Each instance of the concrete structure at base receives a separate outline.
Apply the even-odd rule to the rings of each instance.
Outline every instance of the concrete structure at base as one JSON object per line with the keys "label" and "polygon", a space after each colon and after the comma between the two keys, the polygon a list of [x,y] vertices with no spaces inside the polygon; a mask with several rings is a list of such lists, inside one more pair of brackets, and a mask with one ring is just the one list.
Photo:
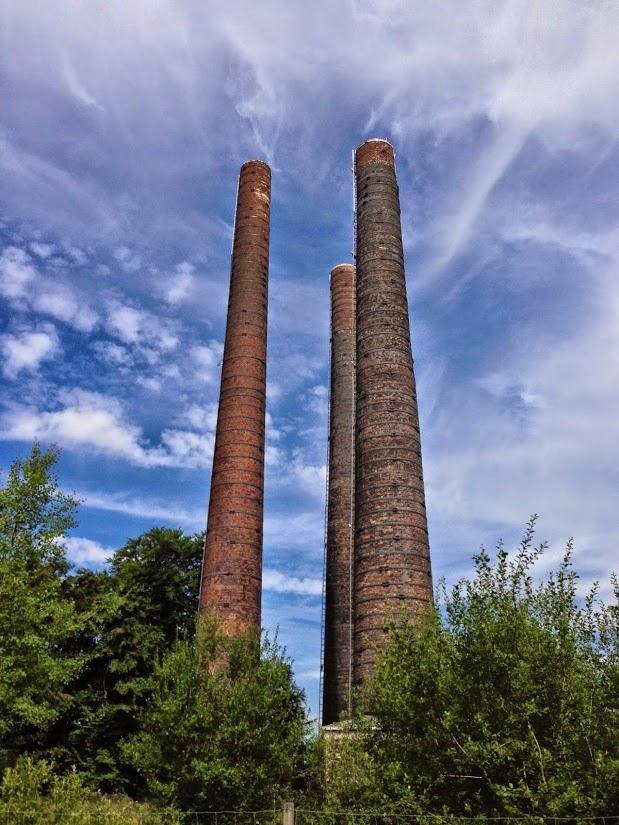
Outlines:
{"label": "concrete structure at base", "polygon": [[208,516],[199,605],[200,615],[210,610],[220,619],[224,632],[232,635],[260,628],[261,612],[266,373],[267,309],[271,176],[269,166],[261,161],[249,161],[242,166],[239,179],[231,267],[229,300]]}
{"label": "concrete structure at base", "polygon": [[354,450],[355,336],[355,266],[341,263],[331,271],[331,347],[329,437],[329,463],[327,511],[323,699],[323,724],[328,725],[349,714],[352,679],[352,574],[354,503]]}
{"label": "concrete structure at base", "polygon": [[354,590],[353,594],[354,683],[359,684],[373,672],[376,650],[384,642],[385,624],[406,614],[414,614],[428,605],[433,598],[417,404],[410,335],[400,218],[400,208],[393,147],[385,140],[367,140],[355,153],[356,201],[356,359]]}

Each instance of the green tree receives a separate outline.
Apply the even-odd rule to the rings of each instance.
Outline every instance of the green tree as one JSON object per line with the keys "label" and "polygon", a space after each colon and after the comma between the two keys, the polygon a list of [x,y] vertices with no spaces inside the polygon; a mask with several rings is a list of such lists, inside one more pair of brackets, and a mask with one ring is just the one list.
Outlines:
{"label": "green tree", "polygon": [[64,593],[81,618],[80,626],[66,644],[67,652],[86,657],[87,663],[69,688],[73,701],[50,731],[41,755],[53,759],[62,771],[75,766],[88,784],[106,791],[125,791],[136,795],[142,790],[140,778],[123,757],[120,746],[121,741],[139,730],[139,713],[149,702],[153,688],[152,677],[156,661],[179,639],[191,639],[195,632],[203,536],[185,536],[179,529],[156,528],[130,541],[113,555],[108,571],[79,570],[64,581]]}
{"label": "green tree", "polygon": [[150,792],[157,800],[183,809],[214,810],[245,810],[268,809],[282,800],[305,789],[311,772],[311,747],[307,738],[308,729],[303,704],[303,693],[292,681],[290,665],[275,644],[265,641],[261,645],[255,637],[227,638],[221,635],[213,621],[205,620],[195,643],[179,641],[156,668],[154,696],[144,715],[142,732],[127,743],[125,752],[145,779]]}
{"label": "green tree", "polygon": [[77,623],[74,606],[62,598],[62,576],[67,567],[61,540],[66,531],[75,525],[76,499],[60,491],[53,467],[59,457],[55,448],[43,452],[36,443],[29,456],[12,464],[5,484],[0,489],[0,769],[13,762],[17,754],[39,742],[70,701],[65,688],[83,665],[83,656],[62,652],[62,646],[75,630]]}
{"label": "green tree", "polygon": [[10,468],[6,482],[0,489],[0,554],[2,559],[19,559],[32,571],[43,565],[48,566],[55,571],[66,572],[67,566],[62,540],[66,533],[77,524],[76,515],[79,502],[75,497],[60,490],[53,468],[59,458],[59,451],[55,446],[43,451],[39,444],[35,443],[28,458],[15,460]]}
{"label": "green tree", "polygon": [[578,577],[572,566],[570,544],[559,568],[536,584],[532,570],[546,546],[533,547],[534,518],[512,560],[500,543],[494,564],[483,549],[475,558],[475,575],[456,584],[449,593],[443,588],[440,603],[423,617],[392,630],[391,641],[360,701],[366,716],[358,721],[357,732],[344,747],[329,791],[331,804],[381,808],[403,808],[412,812],[472,816],[478,815],[601,816],[619,811],[619,607],[619,587],[613,579],[614,602],[605,606],[598,601],[595,586],[584,601],[577,597]]}

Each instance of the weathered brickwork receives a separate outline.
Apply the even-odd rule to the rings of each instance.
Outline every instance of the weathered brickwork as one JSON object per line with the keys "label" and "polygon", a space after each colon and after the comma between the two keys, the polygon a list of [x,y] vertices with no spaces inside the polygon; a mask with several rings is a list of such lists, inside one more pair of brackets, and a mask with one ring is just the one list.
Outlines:
{"label": "weathered brickwork", "polygon": [[331,271],[331,355],[329,473],[327,519],[323,709],[323,724],[330,724],[348,713],[352,673],[352,638],[351,611],[352,579],[354,468],[353,446],[354,436],[355,338],[355,267],[349,264],[340,264]]}
{"label": "weathered brickwork", "polygon": [[373,140],[363,143],[356,151],[355,166],[357,194],[356,377],[355,482],[354,599],[354,682],[362,682],[373,670],[376,648],[383,644],[385,623],[406,613],[413,614],[433,600],[417,405],[410,337],[397,182],[393,149],[387,141]]}
{"label": "weathered brickwork", "polygon": [[209,610],[218,615],[225,633],[234,634],[260,627],[262,566],[267,322],[267,308],[271,174],[268,165],[260,161],[250,161],[241,167],[239,182],[232,256],[229,299],[214,456],[200,598],[200,614]]}

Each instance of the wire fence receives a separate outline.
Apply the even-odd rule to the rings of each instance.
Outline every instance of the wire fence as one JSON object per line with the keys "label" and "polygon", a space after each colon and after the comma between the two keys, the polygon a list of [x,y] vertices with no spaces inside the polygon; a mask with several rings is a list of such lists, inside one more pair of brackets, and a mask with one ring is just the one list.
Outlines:
{"label": "wire fence", "polygon": [[[158,811],[133,813],[126,821],[130,825],[619,825],[619,815],[588,816],[584,815],[568,816],[457,816],[434,814],[409,814],[405,812],[363,812],[312,810],[300,808],[288,804],[281,808],[259,811]],[[108,819],[104,812],[88,814],[67,811],[65,806],[57,810],[51,806],[44,811],[8,809],[0,810],[0,825],[109,825],[124,825],[123,821],[112,814]]]}
{"label": "wire fence", "polygon": [[46,805],[44,809],[28,810],[9,808],[0,811],[0,825],[101,825],[147,825],[216,825],[277,825],[281,825],[281,810],[265,812],[221,812],[199,811],[156,810],[149,812],[132,812],[125,815],[104,811],[74,812],[68,811],[64,805],[57,809],[52,805]]}
{"label": "wire fence", "polygon": [[418,825],[469,825],[526,825],[605,825],[619,825],[619,815],[593,816],[550,817],[529,815],[525,816],[486,816],[481,814],[476,816],[459,816],[439,814],[409,814],[405,812],[359,812],[341,811],[333,812],[296,809],[294,825]]}
{"label": "wire fence", "polygon": [[282,825],[282,808],[270,810],[246,812],[242,811],[217,811],[213,812],[201,811],[189,811],[177,813],[178,820],[171,819],[171,823],[181,825]]}
{"label": "wire fence", "polygon": [[56,810],[52,804],[41,810],[26,810],[10,808],[0,811],[0,825],[109,825],[173,825],[282,825],[282,809],[246,812],[242,811],[193,811],[159,810],[126,813],[126,819],[113,812],[70,812],[64,805]]}

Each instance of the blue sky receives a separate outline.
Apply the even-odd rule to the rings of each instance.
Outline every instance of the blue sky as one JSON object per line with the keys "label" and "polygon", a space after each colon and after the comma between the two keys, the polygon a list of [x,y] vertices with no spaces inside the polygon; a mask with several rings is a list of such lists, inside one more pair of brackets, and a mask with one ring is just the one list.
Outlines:
{"label": "blue sky", "polygon": [[615,570],[619,528],[619,147],[619,5],[601,0],[475,1],[323,0],[319,3],[153,0],[38,3],[6,1],[0,4],[0,372],[0,462],[4,468],[36,438],[62,447],[61,483],[85,499],[68,551],[76,563],[96,565],[128,538],[160,523],[198,532],[205,522],[225,315],[236,178],[242,161],[265,158],[273,168],[264,624],[286,644],[315,710],[318,685],[328,343],[328,271],[337,262],[351,260],[351,150],[366,137],[388,137],[396,146],[434,573],[452,580],[470,570],[470,556],[482,542],[515,541],[531,512],[540,513],[539,534],[550,542],[547,564],[556,559],[571,535],[584,585]]}

